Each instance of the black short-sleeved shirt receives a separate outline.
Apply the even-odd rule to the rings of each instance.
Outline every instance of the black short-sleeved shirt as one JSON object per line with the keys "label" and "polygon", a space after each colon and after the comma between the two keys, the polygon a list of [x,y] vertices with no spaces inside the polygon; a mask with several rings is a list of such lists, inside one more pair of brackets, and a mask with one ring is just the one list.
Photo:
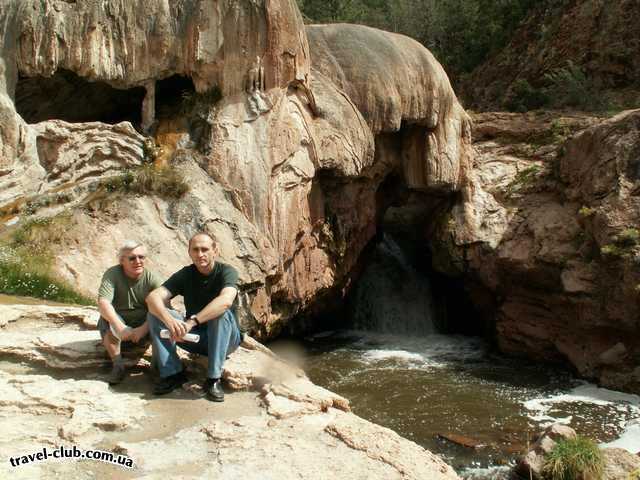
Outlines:
{"label": "black short-sleeved shirt", "polygon": [[[187,318],[199,312],[216,297],[219,296],[223,288],[228,287],[232,287],[237,289],[238,275],[236,269],[229,265],[216,261],[212,272],[208,275],[201,274],[193,264],[185,267],[175,273],[162,285],[171,293],[172,297],[180,295],[184,297]],[[232,307],[235,312],[237,304],[237,295]]]}

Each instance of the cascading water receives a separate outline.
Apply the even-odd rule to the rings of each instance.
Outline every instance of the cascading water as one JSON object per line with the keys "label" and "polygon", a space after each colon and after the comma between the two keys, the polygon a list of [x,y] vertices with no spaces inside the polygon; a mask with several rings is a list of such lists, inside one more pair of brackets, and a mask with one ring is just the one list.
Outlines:
{"label": "cascading water", "polygon": [[408,253],[404,251],[391,235],[385,233],[375,248],[371,261],[364,271],[352,295],[351,302],[352,321],[355,329],[381,333],[389,333],[401,335],[425,336],[435,332],[434,324],[435,310],[429,279],[425,274],[415,269]]}
{"label": "cascading water", "polygon": [[[417,263],[409,242],[400,241],[387,234],[381,237],[349,298],[350,318],[343,321],[353,329],[321,333],[306,339],[302,345],[307,354],[303,365],[312,381],[349,398],[355,413],[374,422],[388,427],[443,457],[466,479],[491,479],[508,478],[508,467],[502,466],[522,451],[534,435],[552,422],[567,423],[579,433],[603,442],[617,441],[616,445],[635,451],[640,450],[640,411],[640,397],[611,392],[575,379],[568,372],[533,363],[503,357],[493,352],[481,338],[439,334],[433,324],[440,325],[436,315],[438,298],[434,298],[427,274],[413,267]],[[478,448],[468,448],[446,440],[451,434],[470,439]],[[474,321],[473,315],[469,313],[468,323]]]}

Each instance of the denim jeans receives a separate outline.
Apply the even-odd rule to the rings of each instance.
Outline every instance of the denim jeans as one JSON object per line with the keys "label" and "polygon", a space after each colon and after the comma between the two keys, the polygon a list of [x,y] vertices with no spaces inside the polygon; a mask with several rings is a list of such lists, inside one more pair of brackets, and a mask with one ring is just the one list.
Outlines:
{"label": "denim jeans", "polygon": [[[221,378],[223,363],[228,355],[237,349],[241,342],[241,337],[234,314],[230,310],[226,310],[221,316],[193,328],[190,332],[200,335],[199,343],[185,342],[174,343],[171,339],[164,339],[160,337],[160,331],[167,328],[163,322],[149,312],[147,318],[149,322],[150,334],[152,340],[154,361],[162,378],[178,373],[183,369],[181,362],[176,351],[176,345],[189,352],[208,356],[208,369],[207,374],[208,378]],[[173,317],[180,321],[185,322],[184,318],[180,313],[173,310],[168,310]]]}

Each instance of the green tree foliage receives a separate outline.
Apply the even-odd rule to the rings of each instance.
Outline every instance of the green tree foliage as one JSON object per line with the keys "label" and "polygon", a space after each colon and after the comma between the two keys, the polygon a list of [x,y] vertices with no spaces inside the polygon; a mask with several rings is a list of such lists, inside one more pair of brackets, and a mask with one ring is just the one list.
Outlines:
{"label": "green tree foliage", "polygon": [[413,37],[429,48],[443,65],[450,75],[457,76],[469,72],[485,60],[490,53],[504,46],[508,41],[511,35],[530,9],[539,2],[534,0],[331,0],[298,0],[298,4],[308,23],[335,23],[340,22],[364,24]]}

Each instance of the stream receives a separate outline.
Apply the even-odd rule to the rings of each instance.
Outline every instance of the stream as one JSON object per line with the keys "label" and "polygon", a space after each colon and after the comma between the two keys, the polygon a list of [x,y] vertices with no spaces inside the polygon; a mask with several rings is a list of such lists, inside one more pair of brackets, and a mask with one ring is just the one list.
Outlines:
{"label": "stream", "polygon": [[313,382],[348,398],[355,414],[389,428],[444,458],[465,479],[504,479],[517,458],[546,426],[560,422],[601,443],[626,448],[634,453],[640,451],[640,397],[604,389],[575,378],[569,371],[496,354],[482,338],[438,334],[433,321],[434,304],[428,277],[414,269],[405,251],[389,236],[385,235],[376,248],[371,262],[364,271],[351,297],[351,313],[344,323],[349,328],[324,332],[299,340],[281,340],[269,345],[278,353],[299,363]]}

